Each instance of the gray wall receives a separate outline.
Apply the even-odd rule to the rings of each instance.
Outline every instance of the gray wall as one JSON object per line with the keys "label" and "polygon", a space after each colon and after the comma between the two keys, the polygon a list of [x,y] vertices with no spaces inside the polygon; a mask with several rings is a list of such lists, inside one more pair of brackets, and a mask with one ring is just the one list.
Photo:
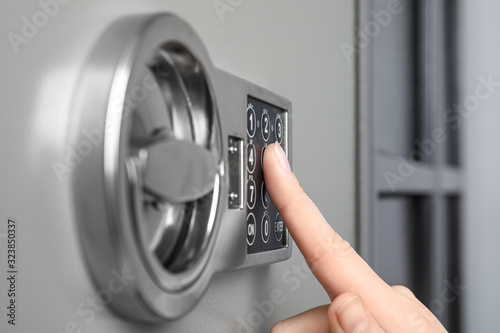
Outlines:
{"label": "gray wall", "polygon": [[[2,163],[0,177],[0,233],[5,233],[5,221],[9,216],[19,221],[20,300],[17,332],[62,332],[69,321],[75,321],[84,332],[135,332],[139,328],[118,319],[106,311],[100,313],[88,324],[75,313],[77,305],[96,294],[90,283],[81,257],[69,193],[69,183],[58,181],[51,167],[52,162],[64,159],[65,140],[71,115],[71,100],[79,72],[91,48],[108,24],[118,18],[131,13],[167,11],[176,13],[193,25],[203,39],[216,66],[263,86],[292,100],[294,111],[294,168],[303,185],[335,228],[349,241],[354,241],[354,64],[347,61],[339,47],[341,42],[353,45],[354,7],[353,1],[230,1],[237,6],[220,17],[215,10],[213,1],[117,1],[89,1],[73,0],[59,8],[58,13],[15,54],[7,38],[0,39],[1,101],[0,126]],[[286,303],[261,316],[265,318],[262,324],[254,324],[256,332],[268,331],[274,322],[328,301],[326,295],[312,276],[301,268],[304,260],[296,248],[292,259],[280,264],[222,274],[214,278],[206,295],[194,311],[177,323],[159,327],[140,328],[148,332],[214,332],[249,331],[249,322],[257,317],[258,303],[268,300],[271,290],[278,289],[285,293]],[[20,33],[23,16],[30,17],[41,9],[37,0],[21,2],[3,1],[0,7],[1,35],[6,36],[10,32]],[[0,322],[1,332],[12,331],[3,318]],[[5,282],[0,282],[0,302],[4,300]],[[0,267],[4,270],[4,242]]]}
{"label": "gray wall", "polygon": [[[500,244],[499,240],[500,230],[500,179],[499,175],[500,165],[500,133],[499,129],[500,119],[500,87],[496,86],[489,97],[479,101],[479,106],[463,113],[463,125],[465,137],[465,146],[464,159],[466,175],[466,195],[464,235],[465,284],[467,287],[465,293],[466,332],[498,332],[498,315],[500,292],[499,282],[500,272]],[[496,37],[500,28],[498,17],[500,10],[500,3],[496,1],[481,0],[477,1],[462,1],[461,16],[462,37],[461,54],[462,78],[460,102],[470,102],[474,99],[480,76],[487,78],[490,74],[495,82],[500,82],[500,47]],[[484,93],[484,88],[480,91]]]}

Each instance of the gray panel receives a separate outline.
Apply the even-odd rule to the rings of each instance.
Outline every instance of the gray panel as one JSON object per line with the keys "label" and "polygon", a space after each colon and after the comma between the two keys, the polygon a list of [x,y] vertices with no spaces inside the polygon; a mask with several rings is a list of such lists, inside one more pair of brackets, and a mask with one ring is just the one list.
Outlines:
{"label": "gray panel", "polygon": [[[414,74],[414,43],[413,39],[414,19],[413,1],[406,0],[401,2],[400,10],[391,15],[386,26],[379,24],[380,32],[372,37],[370,41],[373,45],[373,75],[376,83],[373,98],[374,122],[377,129],[376,144],[376,149],[393,154],[408,156],[413,148],[413,142],[415,138],[414,125],[416,127],[414,113],[415,104],[414,95],[414,86],[416,78]],[[363,32],[369,33],[371,27],[376,25],[381,19],[377,20],[373,13],[389,12],[389,4],[395,2],[388,0],[379,0],[375,3],[368,22],[364,26]]]}
{"label": "gray panel", "polygon": [[373,265],[374,270],[390,285],[399,284],[411,287],[412,277],[412,272],[411,263],[408,259],[411,254],[411,237],[410,232],[412,228],[411,223],[413,222],[408,218],[409,214],[412,210],[412,203],[411,198],[405,197],[388,197],[380,201],[379,208],[379,215],[376,220],[376,224],[374,230],[374,249],[375,259]]}
{"label": "gray panel", "polygon": [[412,196],[381,196],[379,203],[378,214],[374,228],[374,249],[375,259],[373,265],[375,271],[390,285],[404,285],[410,288],[419,299],[424,303],[428,302],[429,256],[432,245],[430,236],[429,219],[431,212],[428,198]]}
{"label": "gray panel", "polygon": [[[465,187],[467,191],[464,197],[464,227],[462,235],[464,249],[462,258],[465,270],[464,310],[465,332],[496,332],[499,328],[497,311],[500,297],[500,286],[498,282],[500,274],[500,244],[499,240],[500,230],[500,175],[500,133],[499,129],[500,119],[500,96],[499,87],[495,85],[494,90],[488,98],[481,101],[476,111],[463,118],[464,143],[463,158],[465,174]],[[500,81],[500,44],[491,39],[491,32],[500,30],[498,15],[500,11],[500,2],[488,0],[468,1],[462,0],[459,19],[461,23],[460,63],[461,73],[459,102],[472,101],[476,90],[481,86],[480,77],[486,80]]]}

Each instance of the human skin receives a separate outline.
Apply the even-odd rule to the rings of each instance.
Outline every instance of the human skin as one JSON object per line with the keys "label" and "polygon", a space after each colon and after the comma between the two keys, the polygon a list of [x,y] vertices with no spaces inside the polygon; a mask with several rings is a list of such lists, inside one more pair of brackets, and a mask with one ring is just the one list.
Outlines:
{"label": "human skin", "polygon": [[272,144],[265,149],[263,165],[265,182],[269,195],[276,206],[291,235],[304,257],[312,272],[323,287],[331,300],[331,304],[323,305],[277,323],[273,326],[271,333],[317,332],[342,333],[376,333],[380,332],[393,333],[441,333],[447,331],[437,319],[413,294],[408,288],[401,286],[390,286],[379,277],[345,240],[332,229],[316,206],[303,190],[293,173],[282,149],[279,144]]}

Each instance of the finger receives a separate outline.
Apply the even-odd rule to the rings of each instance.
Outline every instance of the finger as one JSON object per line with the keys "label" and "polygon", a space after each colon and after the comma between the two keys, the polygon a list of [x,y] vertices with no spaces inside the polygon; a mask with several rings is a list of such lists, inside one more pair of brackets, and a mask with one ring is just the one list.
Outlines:
{"label": "finger", "polygon": [[264,174],[267,190],[273,202],[278,209],[291,235],[308,263],[313,273],[332,299],[337,295],[351,291],[356,291],[367,303],[380,306],[382,297],[389,293],[394,293],[390,287],[380,279],[359,255],[331,228],[315,205],[305,193],[287,164],[286,158],[280,146],[276,144],[272,144],[265,149],[264,158]]}
{"label": "finger", "polygon": [[382,333],[384,332],[374,318],[369,309],[360,297],[352,293],[346,293],[337,297],[332,303],[328,310],[328,317],[331,333]]}
{"label": "finger", "polygon": [[400,285],[393,285],[392,288],[394,290],[402,295],[407,297],[413,300],[417,300],[413,292],[408,288],[404,286]]}
{"label": "finger", "polygon": [[271,333],[301,333],[305,332],[326,333],[330,333],[329,324],[327,317],[328,309],[330,305],[324,305],[307,311],[277,323],[271,328]]}

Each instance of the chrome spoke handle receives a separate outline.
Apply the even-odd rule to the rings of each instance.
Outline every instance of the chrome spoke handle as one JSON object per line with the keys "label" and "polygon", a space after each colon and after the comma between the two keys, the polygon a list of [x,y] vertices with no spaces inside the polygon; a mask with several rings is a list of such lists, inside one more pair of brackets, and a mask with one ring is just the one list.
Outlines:
{"label": "chrome spoke handle", "polygon": [[179,203],[184,203],[194,201],[203,197],[213,191],[215,178],[217,173],[217,164],[212,152],[192,142],[181,140],[160,141],[160,142],[148,147],[145,159],[144,174],[144,183],[145,191],[159,198],[164,201]]}

